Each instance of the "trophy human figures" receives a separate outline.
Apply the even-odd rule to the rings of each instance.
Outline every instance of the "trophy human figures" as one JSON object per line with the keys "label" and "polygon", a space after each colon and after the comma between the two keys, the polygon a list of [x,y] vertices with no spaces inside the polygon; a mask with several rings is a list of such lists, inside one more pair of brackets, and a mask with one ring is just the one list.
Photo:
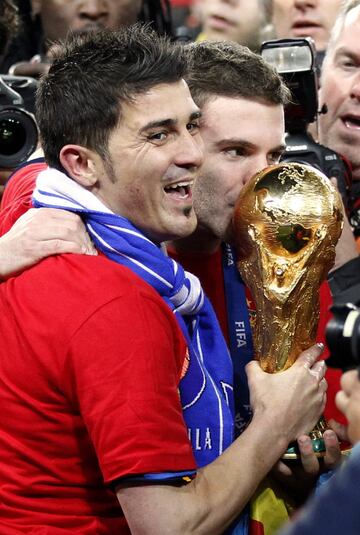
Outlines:
{"label": "trophy human figures", "polygon": [[[237,267],[245,283],[251,290],[257,309],[253,338],[255,354],[263,370],[272,373],[284,370],[292,365],[301,352],[315,343],[319,316],[319,290],[321,283],[326,277],[335,260],[335,247],[342,230],[343,220],[342,202],[339,194],[325,175],[311,166],[295,163],[285,163],[269,167],[254,176],[242,190],[236,205],[234,219],[234,239],[237,252]],[[321,420],[312,435],[314,451],[322,449],[321,431],[327,427]]]}

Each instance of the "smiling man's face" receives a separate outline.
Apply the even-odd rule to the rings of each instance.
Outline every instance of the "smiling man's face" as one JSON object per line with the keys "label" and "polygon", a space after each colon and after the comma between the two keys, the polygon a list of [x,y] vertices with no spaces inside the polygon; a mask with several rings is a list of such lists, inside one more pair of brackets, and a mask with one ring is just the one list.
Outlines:
{"label": "smiling man's face", "polygon": [[274,104],[258,100],[219,96],[210,99],[202,108],[201,133],[204,143],[204,162],[200,169],[194,190],[194,206],[199,228],[216,239],[229,240],[228,229],[233,215],[234,207],[240,192],[253,175],[269,165],[277,163],[285,147],[284,140],[284,112],[282,104]]}
{"label": "smiling man's face", "polygon": [[324,63],[321,81],[320,98],[320,107],[325,103],[328,108],[328,113],[319,117],[320,139],[321,143],[328,146],[348,158],[353,167],[353,176],[355,180],[360,180],[360,42],[359,38],[360,32],[360,5],[350,11],[346,16],[345,23],[340,35],[330,48]]}
{"label": "smiling man's face", "polygon": [[121,120],[110,136],[106,161],[97,157],[95,161],[98,186],[93,191],[112,211],[127,218],[149,238],[158,243],[163,241],[187,236],[193,232],[196,226],[196,218],[193,208],[192,189],[199,167],[203,160],[203,144],[199,132],[199,121],[200,111],[193,101],[186,83],[182,80],[175,83],[158,85],[139,95],[130,103],[123,103],[121,107]]}

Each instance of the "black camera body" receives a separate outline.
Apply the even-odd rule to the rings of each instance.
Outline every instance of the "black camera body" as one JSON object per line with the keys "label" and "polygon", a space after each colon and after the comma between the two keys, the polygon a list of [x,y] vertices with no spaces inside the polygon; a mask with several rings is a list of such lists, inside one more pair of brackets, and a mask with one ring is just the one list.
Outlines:
{"label": "black camera body", "polygon": [[360,362],[360,283],[359,283],[338,294],[334,298],[334,303],[331,309],[333,316],[328,323],[326,329],[326,341],[330,351],[330,355],[326,362],[328,366],[341,369],[344,371],[359,366]]}
{"label": "black camera body", "polygon": [[28,77],[22,77],[6,75],[0,75],[0,169],[12,169],[25,162],[36,149],[38,141],[38,129],[33,115],[35,106],[35,98],[37,83],[35,79]]}
{"label": "black camera body", "polygon": [[317,143],[308,132],[309,124],[314,123],[319,113],[325,113],[327,109],[318,111],[318,88],[314,46],[311,39],[305,38],[303,39],[282,39],[267,41],[262,44],[261,51],[262,56],[273,65],[281,76],[291,92],[291,101],[285,108],[286,149],[280,161],[290,161],[310,165],[316,168],[330,178],[335,176],[346,209],[349,203],[349,193],[352,181],[350,164],[341,156],[329,148]]}

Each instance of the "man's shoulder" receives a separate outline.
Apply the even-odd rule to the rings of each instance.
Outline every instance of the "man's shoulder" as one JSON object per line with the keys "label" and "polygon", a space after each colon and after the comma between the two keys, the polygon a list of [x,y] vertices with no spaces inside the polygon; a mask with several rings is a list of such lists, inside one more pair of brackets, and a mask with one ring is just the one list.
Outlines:
{"label": "man's shoulder", "polygon": [[121,300],[121,308],[126,307],[130,303],[136,302],[140,306],[151,301],[153,306],[163,308],[165,303],[156,290],[130,269],[109,259],[103,255],[94,256],[71,254],[64,254],[47,258],[18,276],[18,283],[15,282],[15,290],[21,295],[32,295],[39,303],[39,307],[43,310],[52,306],[57,307],[58,301],[79,311],[85,310],[89,313],[106,305],[115,300]]}
{"label": "man's shoulder", "polygon": [[48,284],[62,288],[65,292],[68,287],[71,292],[83,289],[94,294],[104,295],[105,291],[111,294],[117,294],[135,292],[143,292],[158,295],[152,287],[127,267],[113,261],[101,254],[96,256],[76,254],[64,254],[48,257],[19,276],[28,278],[35,282],[43,280]]}
{"label": "man's shoulder", "polygon": [[102,256],[94,256],[66,254],[47,258],[19,275],[8,280],[0,285],[0,298],[3,310],[11,309],[14,316],[36,318],[37,323],[51,325],[56,332],[71,333],[91,317],[97,314],[100,319],[106,309],[111,309],[118,318],[127,318],[134,314],[147,314],[149,310],[154,315],[172,316],[165,302],[154,289],[129,269]]}

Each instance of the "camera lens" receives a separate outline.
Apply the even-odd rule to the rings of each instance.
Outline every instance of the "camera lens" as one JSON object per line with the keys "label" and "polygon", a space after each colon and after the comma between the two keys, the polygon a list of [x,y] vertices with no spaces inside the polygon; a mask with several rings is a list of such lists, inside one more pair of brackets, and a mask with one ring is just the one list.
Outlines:
{"label": "camera lens", "polygon": [[28,159],[28,158],[36,148],[38,139],[38,134],[36,125],[34,120],[30,114],[24,110],[17,108],[8,108],[0,110],[0,168],[13,168],[19,165]]}
{"label": "camera lens", "polygon": [[5,156],[9,156],[17,153],[21,150],[25,143],[26,139],[26,132],[23,127],[23,126],[19,120],[12,118],[8,118],[0,120],[0,143],[1,151]]}

